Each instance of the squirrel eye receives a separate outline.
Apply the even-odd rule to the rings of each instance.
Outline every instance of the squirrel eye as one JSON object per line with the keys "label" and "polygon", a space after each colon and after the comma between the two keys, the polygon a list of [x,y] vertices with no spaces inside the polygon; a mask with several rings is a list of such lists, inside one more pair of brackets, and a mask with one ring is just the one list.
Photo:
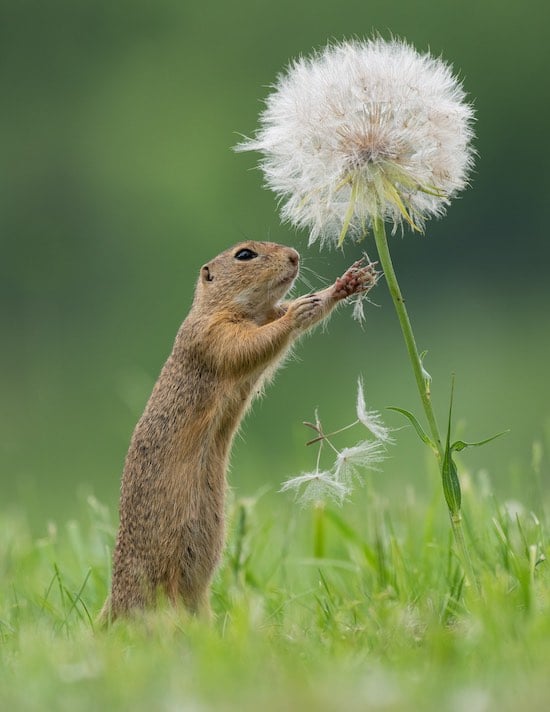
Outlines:
{"label": "squirrel eye", "polygon": [[255,258],[259,255],[255,252],[247,248],[243,248],[236,252],[234,256],[236,260],[245,261],[250,260]]}

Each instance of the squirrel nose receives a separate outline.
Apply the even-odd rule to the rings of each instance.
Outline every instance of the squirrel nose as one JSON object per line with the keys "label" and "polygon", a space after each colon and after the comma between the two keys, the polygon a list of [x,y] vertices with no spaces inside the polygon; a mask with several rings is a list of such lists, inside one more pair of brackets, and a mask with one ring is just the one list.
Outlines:
{"label": "squirrel nose", "polygon": [[296,250],[291,250],[288,256],[289,261],[294,265],[298,265],[299,259],[299,254]]}

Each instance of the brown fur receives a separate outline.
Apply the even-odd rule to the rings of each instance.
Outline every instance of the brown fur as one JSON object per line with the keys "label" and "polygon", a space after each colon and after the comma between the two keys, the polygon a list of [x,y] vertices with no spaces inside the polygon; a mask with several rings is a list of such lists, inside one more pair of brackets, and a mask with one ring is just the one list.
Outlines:
{"label": "brown fur", "polygon": [[[173,350],[161,372],[143,414],[135,428],[125,462],[120,499],[120,523],[113,560],[112,590],[100,616],[105,621],[151,605],[160,591],[175,604],[182,602],[190,611],[209,611],[209,586],[224,545],[224,507],[227,461],[232,439],[244,413],[268,376],[272,374],[293,341],[304,331],[327,316],[338,302],[353,293],[367,290],[377,279],[372,267],[355,265],[329,289],[284,303],[278,302],[295,280],[300,257],[295,250],[272,243],[250,241],[234,246],[202,267],[192,307],[176,337]],[[246,248],[258,254],[253,260],[241,261],[234,258],[238,251]]]}

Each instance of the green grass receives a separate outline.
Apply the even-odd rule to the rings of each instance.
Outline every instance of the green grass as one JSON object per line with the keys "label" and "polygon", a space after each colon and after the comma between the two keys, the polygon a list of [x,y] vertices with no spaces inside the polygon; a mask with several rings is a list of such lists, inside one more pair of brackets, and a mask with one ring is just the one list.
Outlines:
{"label": "green grass", "polygon": [[[547,710],[550,703],[550,599],[548,514],[541,500],[536,513],[496,502],[486,481],[472,482],[465,478],[464,501],[468,537],[483,596],[463,584],[440,494],[431,502],[419,501],[412,490],[389,502],[370,485],[358,491],[354,501],[337,510],[326,509],[320,523],[310,510],[300,510],[281,494],[231,504],[227,551],[211,595],[217,620],[211,625],[166,607],[131,623],[118,623],[107,630],[96,630],[93,622],[106,594],[114,527],[108,510],[90,497],[79,520],[58,528],[51,524],[42,538],[34,539],[23,516],[4,514],[0,520],[0,709],[7,710],[234,710],[439,710],[478,712],[486,710]],[[324,557],[312,556],[321,545]]]}

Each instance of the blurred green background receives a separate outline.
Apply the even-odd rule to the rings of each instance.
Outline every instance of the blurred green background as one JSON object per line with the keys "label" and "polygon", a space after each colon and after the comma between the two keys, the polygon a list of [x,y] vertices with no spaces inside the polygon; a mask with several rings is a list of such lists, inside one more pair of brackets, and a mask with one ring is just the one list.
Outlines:
{"label": "blurred green background", "polygon": [[[241,133],[252,134],[269,84],[291,58],[325,44],[328,39],[393,33],[448,59],[460,73],[476,108],[479,157],[471,188],[451,206],[447,219],[429,224],[426,236],[393,237],[393,253],[421,349],[430,349],[426,364],[434,379],[435,404],[444,417],[452,371],[457,372],[456,425],[464,439],[476,439],[510,427],[508,436],[461,459],[466,471],[487,470],[503,496],[535,500],[547,463],[532,462],[533,443],[544,444],[549,435],[548,368],[550,351],[548,266],[550,251],[544,213],[550,191],[548,114],[550,103],[548,76],[550,4],[543,2],[405,0],[200,3],[173,0],[0,2],[0,24],[2,107],[0,113],[1,366],[0,373],[1,507],[24,507],[38,528],[51,518],[70,518],[82,493],[91,492],[114,508],[128,439],[189,305],[200,264],[244,236],[298,245],[307,267],[332,280],[357,254],[350,246],[344,256],[306,248],[307,236],[280,225],[274,197],[262,188],[256,155],[231,152]],[[373,296],[365,331],[361,331],[344,308],[329,325],[306,340],[246,421],[233,453],[231,482],[238,495],[248,495],[313,465],[315,455],[303,446],[308,434],[301,424],[317,407],[327,429],[353,420],[356,378],[363,373],[370,407],[400,406],[421,411],[395,317],[382,283]],[[409,428],[404,428],[382,473],[374,475],[388,496],[404,497],[404,482],[425,491],[433,479],[423,471],[428,457]],[[386,418],[394,427],[404,425],[394,413]]]}

